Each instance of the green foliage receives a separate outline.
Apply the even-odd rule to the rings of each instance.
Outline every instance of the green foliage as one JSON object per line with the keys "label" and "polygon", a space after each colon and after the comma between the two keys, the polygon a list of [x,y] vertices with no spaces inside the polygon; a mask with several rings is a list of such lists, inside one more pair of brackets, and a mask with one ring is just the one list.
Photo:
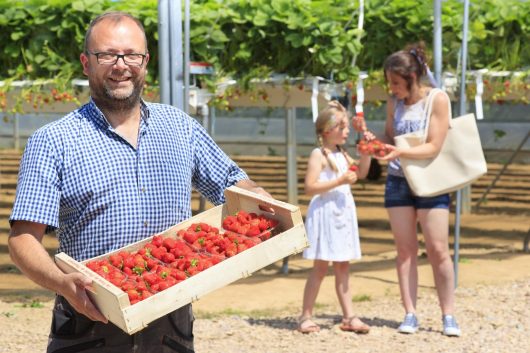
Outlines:
{"label": "green foliage", "polygon": [[352,297],[352,302],[360,302],[371,301],[372,299],[370,295],[364,294],[360,294]]}
{"label": "green foliage", "polygon": [[[291,77],[308,76],[320,76],[340,82],[355,79],[359,68],[372,72],[380,72],[383,61],[391,53],[412,42],[423,40],[430,46],[433,38],[433,14],[432,1],[401,0],[366,0],[364,32],[357,29],[358,14],[358,2],[349,0],[196,0],[191,2],[191,58],[195,61],[205,61],[213,64],[218,78],[236,77],[244,88],[248,88],[251,79],[267,77],[272,73],[286,74]],[[0,80],[43,79],[52,80],[60,91],[64,91],[72,78],[83,76],[79,58],[86,30],[91,19],[104,11],[119,10],[130,12],[141,20],[146,29],[151,57],[147,80],[152,85],[156,85],[158,74],[158,13],[157,0],[0,0],[0,40],[2,44],[0,60]],[[518,0],[484,0],[470,5],[469,38],[469,65],[470,69],[487,68],[501,70],[519,70],[530,62],[529,30],[530,2]],[[442,1],[443,57],[445,68],[456,68],[461,44],[463,5],[459,0]],[[372,80],[382,81],[381,75],[374,75]],[[355,56],[357,67],[351,66]]]}
{"label": "green foliage", "polygon": [[[530,21],[530,2],[518,0],[483,0],[471,2],[469,12],[468,41],[469,67],[473,69],[487,68],[501,70],[519,70],[530,62],[530,46],[522,44],[530,42]],[[375,70],[381,67],[385,58],[392,52],[402,49],[406,44],[424,40],[429,47],[433,41],[433,24],[434,18],[432,1],[400,0],[367,0],[365,29],[366,35],[362,42],[364,46],[358,62],[360,67]],[[462,40],[463,14],[463,1],[453,0],[442,1],[442,21],[443,67],[456,69]]]}
{"label": "green foliage", "polygon": [[221,75],[228,75],[242,80],[245,87],[246,79],[269,76],[272,72],[294,76],[312,75],[328,77],[333,72],[338,80],[346,80],[356,72],[351,66],[351,61],[354,55],[360,53],[361,45],[357,41],[357,29],[352,21],[357,7],[351,1],[267,0],[244,1],[240,0],[227,0],[222,3],[211,1],[199,4],[195,3],[191,9],[191,42],[195,59],[207,61],[214,64]]}

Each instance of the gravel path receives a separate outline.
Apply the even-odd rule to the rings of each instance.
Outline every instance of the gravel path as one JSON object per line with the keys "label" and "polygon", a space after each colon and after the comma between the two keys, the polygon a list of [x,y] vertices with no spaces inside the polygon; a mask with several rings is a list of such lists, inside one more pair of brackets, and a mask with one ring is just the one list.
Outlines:
{"label": "gravel path", "polygon": [[[440,313],[435,295],[428,292],[419,297],[418,307],[421,329],[416,335],[402,335],[395,332],[403,313],[396,296],[378,298],[354,304],[364,321],[372,325],[372,331],[367,335],[357,335],[343,332],[338,329],[340,317],[335,310],[321,308],[315,320],[322,328],[320,333],[305,335],[295,332],[297,309],[270,317],[221,316],[213,318],[198,318],[195,323],[196,353],[228,353],[325,352],[433,352],[498,353],[502,352],[523,353],[530,352],[530,276],[522,280],[494,285],[482,285],[466,288],[458,288],[457,295],[458,320],[464,335],[459,338],[448,338],[441,335]],[[0,353],[45,352],[52,302],[46,302],[39,308],[19,303],[8,303],[0,301]]]}

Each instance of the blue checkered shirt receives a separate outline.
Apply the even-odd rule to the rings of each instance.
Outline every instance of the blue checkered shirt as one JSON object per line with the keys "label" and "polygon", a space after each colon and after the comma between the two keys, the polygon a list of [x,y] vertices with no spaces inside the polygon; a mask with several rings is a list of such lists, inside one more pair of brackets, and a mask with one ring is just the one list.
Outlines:
{"label": "blue checkered shirt", "polygon": [[96,105],[91,101],[58,121],[49,124],[35,132],[29,140],[21,162],[16,198],[10,221],[25,220],[47,225],[47,232],[55,230],[60,244],[57,252],[63,251],[79,261],[106,253],[155,234],[191,216],[191,194],[193,186],[214,204],[224,203],[224,190],[238,181],[249,178],[215,143],[197,121],[172,106],[152,103],[142,103],[142,118],[140,122],[137,149],[115,132]]}

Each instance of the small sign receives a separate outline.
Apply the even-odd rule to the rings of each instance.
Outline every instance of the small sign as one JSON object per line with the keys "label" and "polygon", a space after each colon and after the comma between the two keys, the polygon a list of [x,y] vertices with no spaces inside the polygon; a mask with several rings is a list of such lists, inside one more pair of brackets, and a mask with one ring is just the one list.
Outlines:
{"label": "small sign", "polygon": [[190,62],[190,74],[197,74],[210,75],[214,74],[213,64],[212,66],[211,64],[204,62]]}

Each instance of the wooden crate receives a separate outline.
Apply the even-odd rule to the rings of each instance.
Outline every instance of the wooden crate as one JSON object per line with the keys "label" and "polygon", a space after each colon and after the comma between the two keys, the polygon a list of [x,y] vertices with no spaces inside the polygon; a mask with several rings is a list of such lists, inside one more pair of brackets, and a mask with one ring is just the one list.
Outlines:
{"label": "wooden crate", "polygon": [[[204,222],[221,229],[222,218],[241,210],[263,214],[278,221],[281,233],[259,244],[221,262],[169,288],[131,306],[126,293],[90,270],[84,264],[89,261],[108,257],[111,253],[106,254],[82,262],[78,262],[64,253],[60,253],[55,256],[56,263],[65,273],[80,272],[93,280],[93,287],[88,293],[92,300],[103,314],[113,323],[129,334],[140,331],[151,322],[187,304],[195,301],[206,294],[229,284],[239,279],[247,277],[256,271],[285,257],[301,252],[308,244],[302,217],[298,207],[280,201],[263,198],[256,194],[234,186],[225,191],[226,203],[203,212],[164,231],[160,235],[175,237],[178,230],[186,228],[193,223]],[[152,240],[147,238],[141,241],[117,250],[112,253],[122,250],[136,251]],[[261,211],[260,205],[272,209],[272,213]]]}

